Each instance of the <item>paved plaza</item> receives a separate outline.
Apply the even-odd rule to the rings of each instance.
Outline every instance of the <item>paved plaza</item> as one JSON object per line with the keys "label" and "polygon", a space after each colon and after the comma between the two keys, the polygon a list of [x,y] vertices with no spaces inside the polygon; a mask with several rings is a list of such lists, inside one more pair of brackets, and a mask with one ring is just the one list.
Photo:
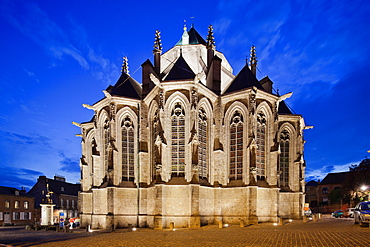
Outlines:
{"label": "paved plaza", "polygon": [[284,221],[283,225],[274,226],[272,223],[266,223],[242,227],[235,225],[219,229],[218,225],[212,225],[194,229],[175,229],[173,232],[168,229],[161,230],[145,229],[139,229],[136,231],[129,231],[126,229],[119,229],[113,232],[106,232],[96,231],[91,233],[81,230],[76,231],[72,233],[67,233],[48,231],[29,231],[23,229],[0,227],[0,245],[5,246],[115,246],[275,246],[347,246],[370,246],[370,228],[352,224],[354,219],[336,219],[329,216],[324,217],[315,224],[312,220],[305,224],[301,221],[294,221],[292,222]]}

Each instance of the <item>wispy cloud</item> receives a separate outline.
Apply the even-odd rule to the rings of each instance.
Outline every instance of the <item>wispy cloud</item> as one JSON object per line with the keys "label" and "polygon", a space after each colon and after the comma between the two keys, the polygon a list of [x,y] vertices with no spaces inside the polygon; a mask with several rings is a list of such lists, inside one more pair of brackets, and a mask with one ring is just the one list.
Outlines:
{"label": "wispy cloud", "polygon": [[60,170],[65,172],[72,173],[79,173],[80,171],[79,163],[79,159],[78,158],[74,158],[66,157],[66,155],[62,152],[60,152],[59,155],[62,159],[60,162],[61,168],[60,166]]}
{"label": "wispy cloud", "polygon": [[[255,3],[250,1],[237,1],[236,5],[233,1],[220,1],[219,5],[220,13],[216,21],[215,29],[216,43],[218,40],[222,49],[227,52],[236,48],[241,51],[245,50],[245,55],[248,56],[250,45],[256,45],[257,50],[259,77],[267,75],[275,82],[274,86],[279,88],[281,92],[293,91],[308,99],[313,99],[329,93],[334,85],[349,72],[356,64],[360,65],[370,53],[369,46],[364,45],[364,41],[370,39],[370,33],[365,23],[360,22],[370,12],[370,6],[362,1],[355,1],[350,4],[344,2],[333,4],[327,3],[317,0],[302,3],[292,1]],[[245,62],[237,56],[227,54],[230,62],[238,61],[243,67]],[[319,81],[321,86],[320,95],[315,91],[308,90],[311,86],[316,87]],[[369,47],[364,50],[357,49],[356,44],[360,47]],[[358,16],[358,18],[348,18],[348,16]],[[220,41],[216,38],[219,34]]]}
{"label": "wispy cloud", "polygon": [[[14,6],[10,5],[7,13],[2,12],[3,17],[16,28],[31,39],[40,46],[44,48],[48,53],[56,58],[61,59],[66,55],[71,57],[77,61],[83,69],[88,69],[89,65],[85,58],[82,56],[82,52],[80,51],[70,43],[67,36],[59,26],[48,17],[46,13],[35,4],[31,3],[25,3]],[[24,8],[24,16],[17,16],[13,13],[14,8],[19,8],[17,7]]]}
{"label": "wispy cloud", "polygon": [[26,135],[8,132],[4,131],[0,131],[0,136],[3,138],[1,139],[6,141],[10,144],[23,145],[41,146],[46,147],[50,147],[50,138],[36,134],[37,135]]}
{"label": "wispy cloud", "polygon": [[353,165],[357,165],[361,162],[359,161],[355,161],[357,162],[353,162],[341,165],[338,165],[324,166],[318,169],[306,169],[306,181],[315,180],[323,180],[329,172],[330,173],[334,173],[345,172],[349,171],[349,167],[350,167]]}
{"label": "wispy cloud", "polygon": [[1,185],[6,186],[12,187],[20,189],[23,185],[27,190],[31,188],[37,181],[37,178],[42,175],[43,175],[43,173],[35,170],[20,168],[10,167],[1,167],[2,170],[7,172],[2,172],[0,173],[0,177]]}
{"label": "wispy cloud", "polygon": [[[82,69],[87,70],[91,70],[97,79],[102,81],[106,84],[111,83],[117,78],[119,71],[116,65],[97,53],[89,44],[88,40],[88,36],[84,28],[70,17],[67,17],[70,24],[70,29],[62,29],[47,13],[34,3],[20,3],[16,1],[8,2],[0,8],[0,14],[3,18],[45,50],[46,53],[57,60],[63,60],[66,58],[71,58],[77,62]],[[14,14],[20,10],[14,11],[18,8],[22,8],[23,16]],[[31,78],[35,76],[32,72],[25,70]],[[51,61],[51,67],[57,66],[57,63]]]}

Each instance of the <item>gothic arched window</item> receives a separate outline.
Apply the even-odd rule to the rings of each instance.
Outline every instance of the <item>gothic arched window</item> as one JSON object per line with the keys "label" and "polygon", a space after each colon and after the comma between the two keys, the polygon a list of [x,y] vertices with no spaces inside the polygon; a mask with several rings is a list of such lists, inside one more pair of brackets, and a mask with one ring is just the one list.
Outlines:
{"label": "gothic arched window", "polygon": [[229,165],[230,174],[229,176],[231,180],[241,180],[242,178],[243,166],[243,117],[240,112],[236,111],[233,116],[230,123],[230,167]]}
{"label": "gothic arched window", "polygon": [[288,131],[287,130],[283,130],[280,135],[280,151],[281,151],[279,160],[280,182],[280,186],[283,187],[288,187],[289,185],[289,164],[290,144],[290,136]]}
{"label": "gothic arched window", "polygon": [[171,113],[171,133],[172,131],[171,140],[171,146],[172,144],[171,153],[171,167],[172,175],[177,176],[184,176],[185,170],[185,113],[180,103],[176,103],[176,104]]}
{"label": "gothic arched window", "polygon": [[199,141],[198,150],[198,167],[199,177],[204,178],[206,178],[208,173],[207,166],[207,118],[205,110],[201,107],[198,114],[198,143]]}
{"label": "gothic arched window", "polygon": [[134,181],[134,126],[129,116],[126,116],[122,122],[121,128],[122,132],[122,180],[125,181]]}
{"label": "gothic arched window", "polygon": [[257,135],[256,142],[257,146],[256,155],[257,179],[262,180],[266,179],[265,178],[266,158],[266,119],[265,115],[261,112],[257,115]]}

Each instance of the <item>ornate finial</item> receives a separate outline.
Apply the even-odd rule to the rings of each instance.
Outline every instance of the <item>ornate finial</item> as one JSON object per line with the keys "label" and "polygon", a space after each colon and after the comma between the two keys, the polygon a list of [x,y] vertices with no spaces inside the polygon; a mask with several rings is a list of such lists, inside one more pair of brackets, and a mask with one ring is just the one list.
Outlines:
{"label": "ornate finial", "polygon": [[184,26],[183,31],[184,29],[181,41],[182,46],[183,45],[188,45],[189,43],[189,36],[187,30],[186,24],[186,20],[184,20]]}
{"label": "ornate finial", "polygon": [[126,74],[129,75],[128,63],[128,59],[125,55],[125,57],[123,57],[123,61],[122,68],[121,72]]}
{"label": "ornate finial", "polygon": [[257,64],[258,60],[257,60],[255,47],[254,44],[251,48],[250,53],[250,64],[251,68],[253,66],[257,66]]}
{"label": "ornate finial", "polygon": [[161,36],[160,37],[161,32],[158,30],[156,30],[155,35],[154,47],[153,52],[154,53],[158,52],[161,53],[162,51]]}
{"label": "ornate finial", "polygon": [[213,33],[213,26],[211,25],[210,24],[208,28],[207,43],[207,47],[211,47],[213,48],[215,47],[215,43]]}
{"label": "ornate finial", "polygon": [[256,76],[257,60],[255,47],[254,44],[251,48],[250,53],[250,68],[253,74]]}

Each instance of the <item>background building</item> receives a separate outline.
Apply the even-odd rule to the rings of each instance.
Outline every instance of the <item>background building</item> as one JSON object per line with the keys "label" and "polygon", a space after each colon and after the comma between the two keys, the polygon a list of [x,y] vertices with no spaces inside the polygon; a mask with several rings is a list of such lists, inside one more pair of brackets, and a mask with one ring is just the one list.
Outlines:
{"label": "background building", "polygon": [[64,177],[58,176],[54,176],[54,179],[46,178],[46,176],[39,176],[37,183],[31,188],[28,194],[35,197],[35,207],[38,211],[38,215],[40,216],[40,209],[41,211],[40,203],[47,203],[48,201],[46,196],[48,192],[52,192],[50,198],[55,205],[54,210],[54,215],[56,220],[60,212],[64,212],[65,218],[72,218],[78,216],[78,194],[80,190],[80,184],[74,184],[66,182]]}
{"label": "background building", "polygon": [[95,113],[91,121],[76,125],[81,127],[82,145],[81,169],[82,173],[81,212],[82,225],[90,224],[94,228],[109,227],[113,224],[120,228],[129,224],[159,228],[168,227],[171,221],[178,227],[196,227],[221,221],[225,223],[239,223],[239,218],[249,223],[275,221],[278,217],[301,218],[304,201],[304,175],[305,163],[303,157],[303,131],[306,127],[301,115],[294,114],[283,101],[292,94],[279,95],[273,92],[271,80],[266,76],[260,80],[256,79],[257,60],[255,47],[251,48],[249,63],[236,75],[224,55],[216,49],[211,25],[205,41],[193,27],[188,32],[186,26],[180,41],[172,48],[163,54],[159,30],[155,34],[154,65],[148,60],[142,64],[142,80],[141,85],[129,75],[127,59],[125,58],[120,78],[114,86],[110,86],[104,91],[105,97],[91,106],[83,105]]}
{"label": "background building", "polygon": [[34,222],[34,198],[26,193],[25,190],[19,190],[15,188],[10,187],[6,187],[0,186],[0,225],[25,225]]}
{"label": "background building", "polygon": [[315,211],[315,208],[316,210],[318,206],[317,191],[317,187],[319,183],[320,182],[312,181],[314,180],[307,182],[305,188],[306,192],[305,195],[305,199],[306,203],[309,203],[310,208]]}

